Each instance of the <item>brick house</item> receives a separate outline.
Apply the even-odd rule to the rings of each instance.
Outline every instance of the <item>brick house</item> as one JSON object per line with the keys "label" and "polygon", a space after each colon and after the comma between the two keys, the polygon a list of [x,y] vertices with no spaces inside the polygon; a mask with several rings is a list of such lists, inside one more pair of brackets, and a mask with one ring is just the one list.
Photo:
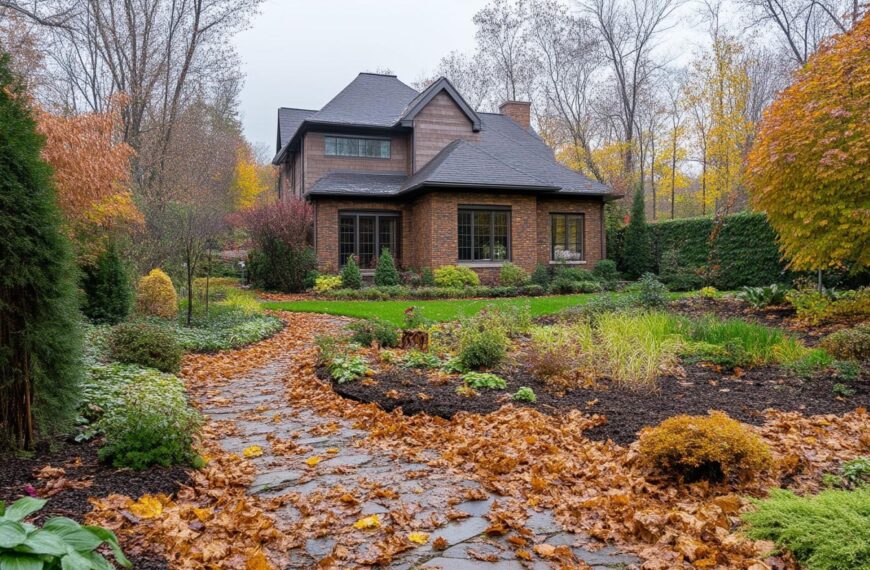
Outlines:
{"label": "brick house", "polygon": [[615,196],[610,189],[556,162],[553,152],[530,127],[530,103],[510,101],[503,104],[499,113],[475,112],[446,78],[440,78],[420,93],[391,75],[361,73],[320,110],[280,108],[278,114],[277,153],[272,163],[279,167],[279,197],[302,196],[313,203],[315,210],[315,247],[321,271],[337,271],[349,256],[356,255],[363,270],[373,268],[380,250],[388,247],[401,267],[419,269],[457,263],[474,268],[486,282],[494,281],[502,264],[509,260],[531,272],[537,264],[566,263],[590,268],[605,255],[603,205]]}

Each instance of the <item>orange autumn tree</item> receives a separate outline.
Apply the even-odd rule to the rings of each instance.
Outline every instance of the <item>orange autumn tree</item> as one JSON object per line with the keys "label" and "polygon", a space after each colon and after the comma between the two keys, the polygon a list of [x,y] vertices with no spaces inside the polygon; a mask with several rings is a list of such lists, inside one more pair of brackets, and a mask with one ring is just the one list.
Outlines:
{"label": "orange autumn tree", "polygon": [[99,252],[110,234],[144,225],[144,217],[134,203],[131,188],[130,160],[133,155],[132,148],[118,139],[116,127],[118,117],[112,112],[65,116],[42,112],[38,120],[39,131],[46,139],[41,157],[53,167],[53,178],[60,206],[69,231],[76,239],[81,249],[80,255],[90,257]]}
{"label": "orange autumn tree", "polygon": [[795,82],[781,94],[766,112],[753,147],[748,157],[748,184],[753,207],[766,212],[771,224],[779,235],[781,249],[795,270],[807,270],[833,268],[848,264],[859,267],[870,266],[870,55],[870,16],[866,16],[849,32],[838,36],[817,52],[797,74]]}

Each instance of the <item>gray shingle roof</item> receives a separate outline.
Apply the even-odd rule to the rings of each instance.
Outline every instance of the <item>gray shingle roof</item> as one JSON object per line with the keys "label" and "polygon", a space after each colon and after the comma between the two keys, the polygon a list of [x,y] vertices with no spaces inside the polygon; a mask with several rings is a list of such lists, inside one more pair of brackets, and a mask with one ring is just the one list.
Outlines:
{"label": "gray shingle roof", "polygon": [[419,95],[416,90],[398,80],[395,76],[361,73],[318,112],[310,117],[309,121],[336,124],[393,127],[402,116],[409,102]]}
{"label": "gray shingle roof", "polygon": [[305,119],[318,112],[315,110],[311,110],[291,108],[282,108],[278,109],[278,138],[276,151],[280,151],[291,139]]}
{"label": "gray shingle roof", "polygon": [[387,197],[398,195],[402,185],[408,176],[402,173],[343,172],[333,172],[317,180],[309,192],[314,195],[346,195],[383,196]]}

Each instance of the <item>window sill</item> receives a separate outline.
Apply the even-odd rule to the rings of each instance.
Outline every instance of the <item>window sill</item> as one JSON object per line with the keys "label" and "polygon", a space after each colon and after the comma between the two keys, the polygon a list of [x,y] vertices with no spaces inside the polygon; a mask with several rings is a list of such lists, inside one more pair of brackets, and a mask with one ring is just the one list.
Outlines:
{"label": "window sill", "polygon": [[471,268],[485,268],[502,267],[504,264],[509,263],[509,259],[504,261],[500,261],[486,262],[481,261],[479,262],[459,261],[458,265]]}
{"label": "window sill", "polygon": [[553,260],[549,261],[550,266],[551,265],[559,265],[563,264],[570,265],[583,265],[587,264],[587,260],[571,261],[552,261]]}

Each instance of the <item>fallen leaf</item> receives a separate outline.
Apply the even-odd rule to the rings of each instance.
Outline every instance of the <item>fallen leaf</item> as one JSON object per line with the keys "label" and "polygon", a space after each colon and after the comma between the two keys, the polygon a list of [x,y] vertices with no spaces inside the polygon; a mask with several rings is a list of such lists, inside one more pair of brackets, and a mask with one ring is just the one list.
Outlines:
{"label": "fallen leaf", "polygon": [[257,445],[253,445],[245,448],[242,453],[245,458],[254,458],[259,457],[263,455],[263,448]]}
{"label": "fallen leaf", "polygon": [[412,532],[408,534],[408,540],[416,544],[422,545],[427,543],[429,539],[429,534],[422,532]]}
{"label": "fallen leaf", "polygon": [[272,570],[272,565],[270,564],[261,550],[257,549],[246,559],[245,566],[245,570]]}
{"label": "fallen leaf", "polygon": [[318,456],[313,456],[308,458],[304,461],[309,467],[313,467],[320,463],[322,459],[322,458]]}
{"label": "fallen leaf", "polygon": [[372,529],[380,527],[380,520],[379,515],[375,514],[370,516],[362,518],[356,521],[353,526],[357,529]]}
{"label": "fallen leaf", "polygon": [[129,511],[141,519],[148,519],[156,517],[163,513],[163,506],[159,499],[151,495],[143,495],[140,499],[128,507]]}
{"label": "fallen leaf", "polygon": [[443,537],[439,536],[433,541],[432,548],[437,551],[444,550],[448,548],[449,544],[447,540]]}

